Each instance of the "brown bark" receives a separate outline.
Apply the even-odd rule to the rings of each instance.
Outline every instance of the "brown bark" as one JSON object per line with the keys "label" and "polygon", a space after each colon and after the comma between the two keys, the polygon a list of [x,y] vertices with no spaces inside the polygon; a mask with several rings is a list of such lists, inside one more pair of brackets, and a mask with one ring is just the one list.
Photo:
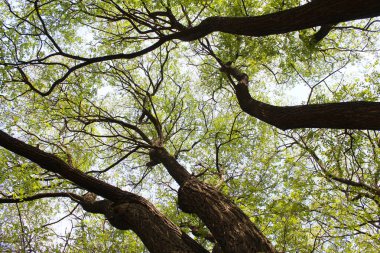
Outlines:
{"label": "brown bark", "polygon": [[236,68],[222,63],[221,71],[226,73],[236,79],[238,83],[235,87],[236,96],[242,110],[250,115],[267,123],[283,130],[301,128],[320,128],[343,129],[359,129],[380,130],[380,102],[367,102],[363,101],[319,104],[292,106],[275,106],[253,99],[250,94],[248,88],[248,76],[240,71]]}
{"label": "brown bark", "polygon": [[98,201],[91,203],[86,203],[82,204],[83,208],[88,212],[104,214],[110,223],[116,228],[123,230],[131,230],[135,232],[143,242],[150,252],[155,253],[173,253],[186,252],[207,253],[208,251],[198,244],[186,234],[181,231],[177,226],[161,214],[152,204],[147,201],[142,199],[141,201],[134,203],[130,203],[126,202],[118,204],[115,204],[107,200]]}
{"label": "brown bark", "polygon": [[301,6],[278,12],[261,16],[247,17],[210,17],[201,22],[199,25],[184,31],[178,34],[174,34],[173,37],[186,41],[196,40],[205,36],[213,32],[221,32],[238,35],[251,36],[263,36],[286,33],[319,26],[323,26],[351,20],[374,17],[380,15],[380,1],[376,0],[365,0],[361,1],[355,0],[316,0]]}
{"label": "brown bark", "polygon": [[172,20],[174,27],[180,31],[162,36],[157,42],[141,50],[127,54],[123,53],[113,54],[90,58],[82,57],[58,51],[57,55],[80,61],[80,63],[68,69],[66,73],[52,83],[51,87],[46,91],[42,91],[36,88],[20,67],[16,67],[21,76],[21,81],[28,85],[31,90],[42,96],[49,96],[57,86],[63,82],[74,72],[89,65],[100,62],[119,59],[133,59],[153,51],[169,41],[177,39],[184,41],[194,41],[214,32],[220,32],[238,35],[253,36],[257,37],[277,34],[281,34],[319,26],[326,27],[318,34],[322,36],[327,26],[341,22],[372,17],[380,16],[380,1],[376,0],[316,0],[301,6],[278,12],[260,16],[246,17],[221,17],[217,16],[207,18],[198,25],[193,27],[187,28],[182,25],[178,25],[177,21]]}
{"label": "brown bark", "polygon": [[159,161],[164,165],[168,172],[173,178],[180,186],[184,184],[187,180],[191,178],[191,174],[181,165],[178,163],[176,159],[167,152],[167,150],[161,147],[157,147],[159,148],[153,149],[150,151],[150,155],[155,157],[155,159]]}
{"label": "brown bark", "polygon": [[[208,252],[201,246],[184,233],[173,223],[165,217],[149,202],[140,196],[120,189],[90,176],[73,167],[54,155],[45,152],[39,149],[12,137],[0,130],[0,146],[26,158],[37,164],[42,168],[58,174],[77,185],[105,198],[107,200],[95,201],[91,201],[90,198],[78,197],[68,194],[68,196],[80,203],[85,210],[94,213],[100,213],[104,214],[113,226],[119,229],[129,229],[135,232],[139,236],[151,253],[169,253],[186,252],[203,253]],[[57,196],[65,196],[65,194],[57,193]],[[33,197],[24,199],[33,201]],[[36,199],[42,196],[35,196]],[[12,202],[17,204],[17,200]],[[4,199],[3,203],[8,202]]]}
{"label": "brown bark", "polygon": [[179,206],[183,211],[196,214],[206,225],[218,243],[224,253],[234,253],[273,252],[277,252],[274,248],[261,232],[237,206],[219,192],[210,186],[201,182],[189,174],[183,166],[178,163],[176,159],[172,156],[163,148],[155,148],[154,154],[163,164],[180,186],[178,197]]}
{"label": "brown bark", "polygon": [[236,96],[242,110],[254,117],[283,130],[301,128],[320,128],[343,129],[359,129],[380,130],[380,102],[367,102],[363,101],[334,103],[318,104],[291,106],[275,106],[258,101],[252,98],[249,93],[248,87],[240,81],[236,87]]}
{"label": "brown bark", "polygon": [[277,252],[269,241],[241,210],[227,198],[210,186],[199,181],[193,177],[183,184],[180,189],[178,195],[179,206],[183,211],[196,214],[207,226],[215,238],[224,253],[235,253],[240,252],[244,253],[261,252]]}
{"label": "brown bark", "polygon": [[85,174],[79,170],[71,166],[53,154],[48,153],[14,138],[0,130],[0,145],[10,151],[26,158],[37,164],[42,168],[60,175],[64,178],[98,195],[115,202],[119,202],[127,197],[133,199],[138,195],[131,194],[95,178]]}

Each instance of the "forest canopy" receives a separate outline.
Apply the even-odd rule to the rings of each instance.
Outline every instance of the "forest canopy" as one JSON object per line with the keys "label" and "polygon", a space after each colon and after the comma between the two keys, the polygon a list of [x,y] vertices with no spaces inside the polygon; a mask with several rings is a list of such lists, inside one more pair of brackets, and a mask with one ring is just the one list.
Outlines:
{"label": "forest canopy", "polygon": [[0,0],[0,194],[0,252],[141,252],[164,253],[185,252],[242,253],[259,252],[380,252],[380,69],[379,62],[380,0],[330,0],[202,0],[181,1],[151,0]]}

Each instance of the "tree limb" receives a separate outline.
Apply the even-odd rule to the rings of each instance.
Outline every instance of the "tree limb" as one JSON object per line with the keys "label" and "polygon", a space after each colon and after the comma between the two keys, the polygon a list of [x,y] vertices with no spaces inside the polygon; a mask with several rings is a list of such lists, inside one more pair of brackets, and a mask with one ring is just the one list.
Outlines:
{"label": "tree limb", "polygon": [[64,197],[69,198],[78,203],[84,201],[83,197],[73,193],[61,192],[58,192],[54,193],[42,193],[36,194],[32,196],[21,198],[13,198],[10,196],[6,198],[0,198],[0,203],[19,203],[37,200],[38,199],[47,198],[51,198]]}
{"label": "tree limb", "polygon": [[[39,194],[25,198],[29,200],[45,197],[61,196],[70,197],[80,203],[84,210],[93,213],[103,213],[113,226],[119,229],[126,230],[130,229],[136,233],[151,252],[161,253],[163,248],[168,252],[207,253],[205,249],[184,233],[173,223],[163,215],[148,201],[140,196],[120,189],[88,175],[64,162],[64,161],[52,154],[50,154],[12,137],[4,132],[0,130],[0,146],[28,159],[37,164],[42,168],[52,172],[57,173],[66,179],[94,193],[87,198],[86,196],[70,195],[66,193]],[[95,201],[94,194],[99,195],[107,199]],[[5,203],[22,201],[19,199],[14,200],[1,200]]]}
{"label": "tree limb", "polygon": [[223,64],[220,70],[236,79],[238,82],[235,86],[235,92],[240,106],[242,110],[252,116],[278,128],[284,130],[302,128],[320,128],[343,129],[357,129],[380,130],[380,102],[371,102],[361,101],[334,103],[304,105],[292,106],[275,106],[253,99],[250,94],[248,88],[248,76],[230,65]]}
{"label": "tree limb", "polygon": [[[47,91],[42,91],[38,89],[28,80],[27,76],[21,73],[22,79],[21,81],[28,85],[31,90],[42,96],[47,96],[51,94],[57,85],[65,81],[71,74],[77,70],[92,64],[111,60],[122,59],[132,59],[148,53],[158,48],[167,42],[178,39],[184,41],[193,41],[204,37],[213,32],[222,32],[236,35],[253,36],[258,37],[291,32],[318,26],[327,27],[332,24],[346,21],[374,17],[380,15],[380,1],[376,0],[367,0],[363,1],[351,0],[316,0],[304,5],[278,12],[259,16],[247,17],[209,17],[205,19],[196,26],[188,28],[178,24],[178,21],[173,17],[169,20],[177,32],[161,36],[155,43],[139,51],[127,54],[121,53],[90,58],[82,57],[61,52],[59,46],[55,45],[58,50],[57,55],[77,60],[82,62],[70,68],[59,79],[55,80]],[[16,66],[19,70],[33,61],[28,62],[12,63],[0,63],[5,66],[10,65]],[[131,15],[122,10],[122,14],[129,16]],[[43,30],[49,38],[46,27]],[[53,42],[55,41],[50,37]]]}

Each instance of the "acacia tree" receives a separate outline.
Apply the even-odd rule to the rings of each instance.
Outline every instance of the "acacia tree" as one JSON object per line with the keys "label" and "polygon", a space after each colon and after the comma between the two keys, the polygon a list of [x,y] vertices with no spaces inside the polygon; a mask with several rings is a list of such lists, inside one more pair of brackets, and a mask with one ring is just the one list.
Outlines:
{"label": "acacia tree", "polygon": [[[363,100],[358,102],[346,101],[339,92],[340,84],[332,88],[325,81],[336,76],[353,60],[361,58],[357,48],[363,51],[376,49],[375,37],[364,37],[366,45],[355,42],[361,29],[365,35],[376,31],[377,19],[340,26],[340,22],[375,17],[380,13],[379,1],[318,0],[302,5],[297,1],[276,1],[266,4],[256,1],[182,3],[178,5],[161,2],[125,3],[121,1],[37,1],[2,2],[2,49],[1,53],[3,116],[0,144],[3,148],[2,203],[21,203],[26,203],[66,197],[87,212],[102,214],[113,227],[122,230],[132,230],[150,252],[207,252],[211,247],[214,252],[274,252],[300,246],[288,246],[288,234],[297,233],[288,227],[294,220],[286,218],[282,238],[263,232],[264,224],[255,225],[250,214],[259,211],[263,202],[246,196],[258,192],[275,201],[277,189],[285,189],[288,179],[271,186],[276,175],[290,172],[279,169],[295,162],[281,163],[282,152],[300,152],[299,164],[303,164],[303,156],[311,158],[323,179],[339,184],[336,190],[345,194],[350,201],[365,201],[366,208],[377,210],[380,192],[377,173],[372,173],[366,160],[352,146],[371,143],[376,158],[376,132],[367,132],[365,141],[355,136],[357,132],[344,132],[351,145],[343,154],[350,153],[351,163],[337,153],[335,158],[325,153],[333,143],[308,143],[311,139],[324,140],[318,131],[271,134],[269,126],[254,120],[259,119],[281,129],[308,128],[325,128],[375,130],[380,128],[380,105],[376,100],[376,86],[354,93],[352,100]],[[302,79],[310,88],[308,104],[299,106],[275,106],[253,98],[249,91],[249,80],[263,77],[258,65],[269,71],[271,78],[284,85]],[[363,212],[365,222],[358,228],[354,225],[340,227],[359,233],[338,235],[345,239],[355,235],[375,239],[379,222],[375,212]],[[323,218],[309,215],[313,243],[308,242],[312,237],[303,239],[307,248],[325,250],[314,230],[322,224]],[[288,209],[287,217],[297,216],[300,212],[312,214],[311,199],[303,198],[297,211]],[[150,187],[152,194],[168,198],[159,209],[144,196]],[[316,180],[311,174],[304,177],[310,183],[298,189],[313,192],[310,181]],[[22,214],[19,210],[18,217],[21,234],[26,235]],[[32,246],[22,235],[20,243],[24,250]],[[325,84],[331,94],[324,97],[319,84]],[[311,86],[307,80],[311,75],[320,80]],[[262,164],[272,167],[271,174],[264,173]],[[335,217],[322,209],[320,217]],[[277,64],[281,73],[277,73],[269,64]],[[271,145],[263,141],[271,136],[275,139]],[[253,145],[261,145],[262,154],[254,150]],[[245,168],[257,165],[257,174]],[[376,80],[376,72],[366,79],[370,82]],[[266,154],[266,145],[276,150]],[[260,135],[263,142],[252,141]],[[71,243],[68,235],[64,249]],[[321,27],[317,32],[306,28]],[[309,104],[314,99],[323,104]],[[348,247],[362,247],[357,242]],[[258,82],[253,88],[258,89],[262,83]],[[336,243],[329,240],[327,248]],[[170,188],[172,193],[161,193]],[[341,215],[336,215],[336,220],[343,219]],[[366,94],[372,96],[365,102]],[[188,72],[197,73],[198,78]],[[253,189],[250,183],[259,187]],[[332,189],[325,189],[327,195]]]}

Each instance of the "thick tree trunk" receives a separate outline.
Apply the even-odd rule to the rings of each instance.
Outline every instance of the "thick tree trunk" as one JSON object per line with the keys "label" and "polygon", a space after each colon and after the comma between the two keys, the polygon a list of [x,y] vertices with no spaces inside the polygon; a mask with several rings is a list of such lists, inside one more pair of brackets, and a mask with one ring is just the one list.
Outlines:
{"label": "thick tree trunk", "polygon": [[191,28],[173,36],[184,41],[189,41],[201,38],[213,32],[221,32],[238,35],[253,36],[263,36],[277,34],[281,34],[319,26],[323,26],[351,20],[374,17],[380,15],[380,0],[315,0],[314,1],[298,7],[266,15],[251,17],[210,17],[201,22],[198,26]]}
{"label": "thick tree trunk", "polygon": [[180,252],[199,253],[204,253],[209,252],[180,230],[177,226],[161,214],[150,202],[138,195],[128,192],[122,190],[83,173],[82,171],[72,167],[56,156],[52,155],[12,137],[0,130],[0,146],[5,148],[34,162],[46,170],[59,174],[63,177],[80,186],[105,198],[107,200],[95,201],[91,201],[84,198],[72,198],[79,202],[85,210],[94,213],[103,213],[114,227],[125,230],[129,229],[133,231],[139,236],[151,253],[176,253]]}
{"label": "thick tree trunk", "polygon": [[244,253],[261,252],[277,252],[271,244],[261,232],[239,208],[219,192],[212,187],[198,181],[196,178],[192,177],[183,184],[180,189],[178,195],[179,206],[183,211],[196,214],[206,225],[210,230],[224,253],[236,253],[240,252]]}
{"label": "thick tree trunk", "polygon": [[189,174],[184,167],[177,162],[175,158],[168,153],[164,148],[158,148],[153,151],[156,158],[160,159],[163,164],[180,186],[178,194],[179,207],[186,212],[195,214],[205,223],[220,246],[224,253],[242,253],[265,252],[277,252],[271,244],[260,231],[239,208],[219,192],[210,186],[201,182]]}
{"label": "thick tree trunk", "polygon": [[116,228],[123,230],[132,230],[137,234],[151,253],[177,253],[182,252],[187,253],[207,253],[208,251],[198,244],[186,234],[181,231],[177,226],[165,217],[150,203],[144,199],[142,197],[139,202],[132,203],[128,202],[117,204],[107,200],[98,201],[91,203],[83,203],[82,206],[86,211],[93,213],[99,213],[104,214],[111,224]]}

